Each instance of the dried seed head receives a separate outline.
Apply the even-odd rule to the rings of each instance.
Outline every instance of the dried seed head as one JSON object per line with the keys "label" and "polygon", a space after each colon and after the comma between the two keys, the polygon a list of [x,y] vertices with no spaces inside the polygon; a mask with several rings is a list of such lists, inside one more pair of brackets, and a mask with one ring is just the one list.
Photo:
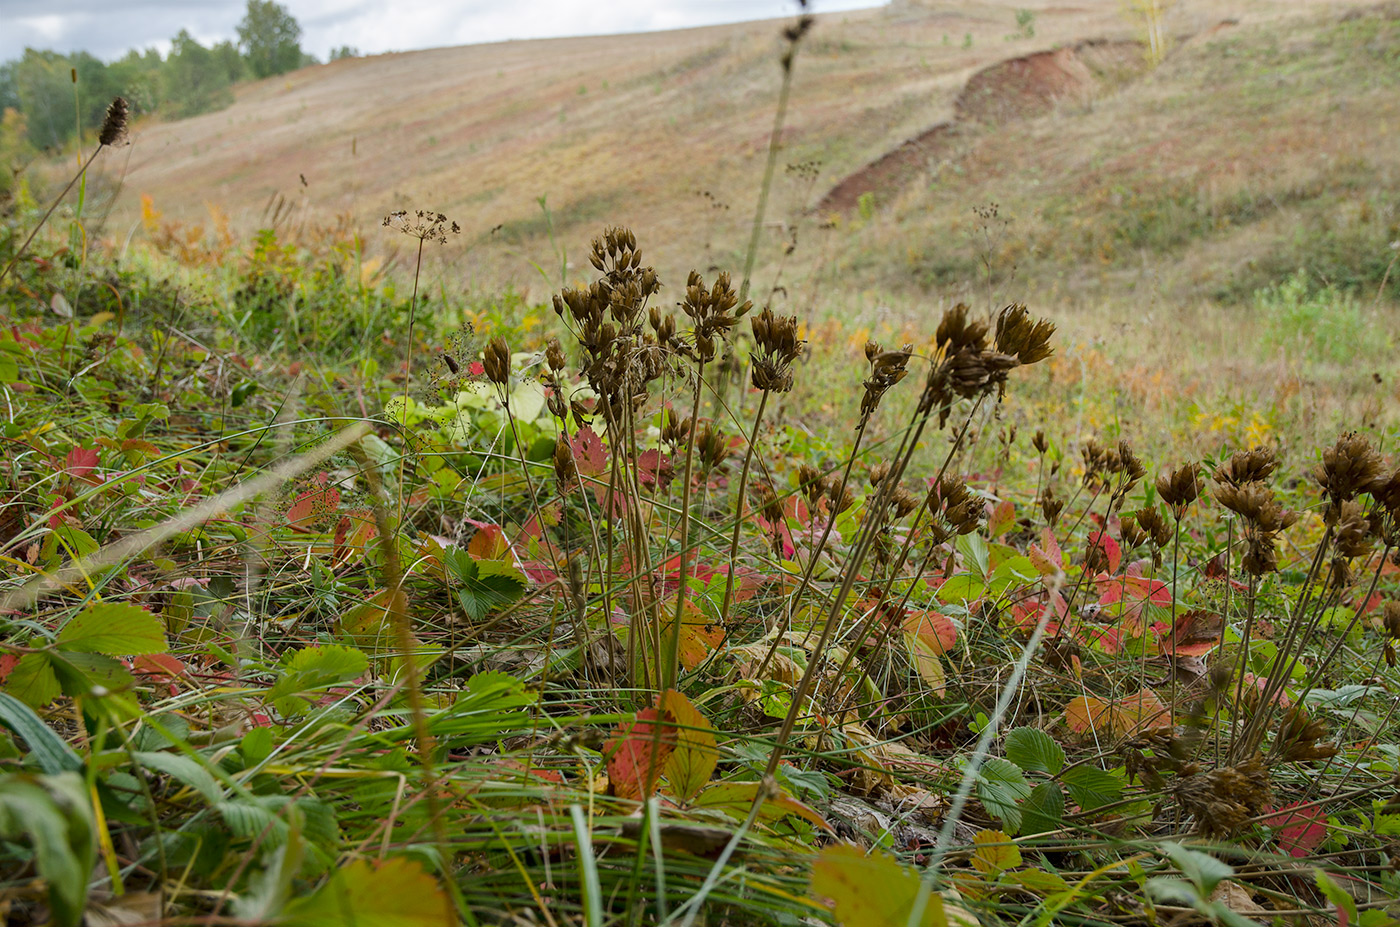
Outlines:
{"label": "dried seed head", "polygon": [[1382,473],[1383,461],[1367,438],[1355,432],[1348,432],[1339,437],[1335,445],[1324,451],[1322,464],[1313,472],[1314,479],[1318,482],[1329,502],[1324,518],[1327,524],[1334,524],[1341,513],[1342,503],[1355,498],[1358,493],[1369,489]]}
{"label": "dried seed head", "polygon": [[866,355],[870,362],[870,375],[863,384],[865,391],[861,405],[862,418],[874,413],[884,394],[907,375],[907,364],[913,349],[912,344],[905,344],[899,351],[882,351],[873,341],[866,344]]}
{"label": "dried seed head", "polygon": [[123,97],[119,96],[114,98],[107,108],[105,118],[100,130],[98,139],[101,146],[114,146],[119,144],[127,138],[128,126],[128,103]]}
{"label": "dried seed head", "polygon": [[758,352],[752,360],[751,379],[754,387],[763,391],[786,392],[791,389],[793,381],[791,366],[800,354],[805,343],[797,338],[798,324],[795,316],[783,317],[774,315],[766,306],[758,315],[751,318],[751,325]]}
{"label": "dried seed head", "polygon": [[960,303],[945,312],[936,331],[935,340],[938,347],[948,354],[952,354],[964,349],[979,353],[986,348],[987,323],[979,320],[969,321],[969,309],[964,303]]}
{"label": "dried seed head", "polygon": [[496,337],[489,342],[484,352],[483,365],[487,378],[492,382],[498,385],[504,385],[508,383],[511,364],[511,359],[509,349],[503,338]]}
{"label": "dried seed head", "polygon": [[1341,503],[1340,513],[1336,525],[1335,551],[1337,556],[1346,559],[1354,559],[1363,556],[1369,552],[1372,545],[1371,526],[1361,505],[1353,500]]}
{"label": "dried seed head", "polygon": [[1121,472],[1125,482],[1119,491],[1122,495],[1131,490],[1146,474],[1146,468],[1135,454],[1127,440],[1120,440],[1118,447],[1118,458]]}
{"label": "dried seed head", "polygon": [[1172,536],[1172,529],[1156,507],[1146,506],[1133,513],[1133,520],[1141,530],[1151,541],[1154,547],[1160,550],[1170,543]]}
{"label": "dried seed head", "polygon": [[1179,781],[1173,793],[1184,811],[1196,819],[1198,829],[1204,833],[1217,836],[1235,833],[1270,805],[1272,794],[1268,767],[1257,756],[1232,767],[1222,767],[1187,777]]}
{"label": "dried seed head", "polygon": [[1275,449],[1257,445],[1249,450],[1236,452],[1227,462],[1219,466],[1214,473],[1214,478],[1217,482],[1237,487],[1252,482],[1262,482],[1268,479],[1278,467],[1278,459]]}
{"label": "dried seed head", "polygon": [[1032,445],[1038,454],[1042,455],[1046,453],[1048,449],[1048,441],[1044,432],[1041,428],[1037,430],[1032,440]]}
{"label": "dried seed head", "polygon": [[1157,491],[1167,505],[1171,507],[1176,519],[1180,520],[1188,506],[1198,498],[1202,488],[1201,469],[1199,464],[1190,463],[1182,465],[1173,471],[1159,475],[1155,483]]}
{"label": "dried seed head", "polygon": [[553,459],[555,474],[561,491],[566,491],[576,483],[578,479],[577,467],[573,457],[572,450],[565,435],[561,432],[557,437],[554,452]]}
{"label": "dried seed head", "polygon": [[1064,500],[1056,498],[1053,487],[1047,485],[1042,493],[1040,503],[1042,514],[1048,525],[1053,528],[1056,524],[1065,504]]}
{"label": "dried seed head", "polygon": [[449,234],[455,235],[460,233],[460,227],[443,214],[430,210],[416,210],[411,214],[405,210],[397,210],[385,216],[381,223],[384,227],[393,228],[410,237],[423,241],[434,240],[445,244]]}
{"label": "dried seed head", "polygon": [[1294,707],[1289,709],[1278,732],[1277,744],[1284,760],[1290,762],[1304,762],[1329,759],[1339,751],[1334,743],[1318,743],[1327,736],[1326,726],[1322,721],[1311,719],[1303,709]]}
{"label": "dried seed head", "polygon": [[870,482],[873,486],[877,486],[883,481],[890,471],[890,465],[885,460],[873,465],[869,469],[868,474]]}
{"label": "dried seed head", "polygon": [[1001,353],[1015,356],[1022,365],[1034,364],[1050,356],[1053,352],[1050,346],[1050,340],[1055,330],[1054,324],[1046,320],[1032,320],[1026,307],[1022,304],[1014,304],[1003,309],[997,318],[995,338],[996,350]]}
{"label": "dried seed head", "polygon": [[1382,607],[1382,619],[1385,631],[1390,638],[1400,641],[1400,601],[1386,600]]}
{"label": "dried seed head", "polygon": [[547,363],[552,372],[559,372],[565,365],[566,360],[564,352],[560,343],[557,337],[551,337],[547,343],[545,354]]}
{"label": "dried seed head", "polygon": [[903,487],[897,487],[892,496],[891,501],[896,519],[902,519],[914,511],[919,507],[919,501],[910,491]]}

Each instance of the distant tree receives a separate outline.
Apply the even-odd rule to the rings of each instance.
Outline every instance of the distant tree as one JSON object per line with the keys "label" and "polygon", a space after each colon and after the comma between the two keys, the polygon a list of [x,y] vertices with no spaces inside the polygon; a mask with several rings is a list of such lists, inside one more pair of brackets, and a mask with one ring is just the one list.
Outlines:
{"label": "distant tree", "polygon": [[15,65],[14,75],[15,89],[25,121],[29,142],[38,150],[61,148],[74,133],[74,89],[70,74],[71,65],[66,57],[51,51],[42,51],[26,48],[22,57]]}
{"label": "distant tree", "polygon": [[135,50],[128,51],[126,55],[109,65],[109,72],[119,94],[126,98],[132,114],[151,114],[157,109],[161,101],[164,63],[158,49],[150,48],[143,53]]}
{"label": "distant tree", "polygon": [[346,45],[340,47],[332,50],[328,60],[333,61],[349,58],[355,58],[360,56],[361,52],[356,48]]}
{"label": "distant tree", "polygon": [[246,15],[237,28],[239,45],[243,50],[251,73],[257,79],[293,71],[302,65],[303,55],[299,44],[302,33],[301,28],[287,8],[271,0],[248,0]]}
{"label": "distant tree", "polygon": [[226,40],[216,44],[211,48],[211,52],[218,63],[225,70],[229,83],[236,83],[244,79],[248,72],[248,64],[240,52],[238,46],[231,41]]}
{"label": "distant tree", "polygon": [[121,95],[122,90],[107,64],[87,52],[77,52],[69,56],[69,62],[77,76],[77,96],[83,130],[94,130],[100,127],[105,117],[107,107],[115,96]]}
{"label": "distant tree", "polygon": [[184,29],[173,39],[171,52],[163,70],[163,108],[173,117],[182,118],[217,109],[234,101],[226,69],[211,50],[203,46]]}

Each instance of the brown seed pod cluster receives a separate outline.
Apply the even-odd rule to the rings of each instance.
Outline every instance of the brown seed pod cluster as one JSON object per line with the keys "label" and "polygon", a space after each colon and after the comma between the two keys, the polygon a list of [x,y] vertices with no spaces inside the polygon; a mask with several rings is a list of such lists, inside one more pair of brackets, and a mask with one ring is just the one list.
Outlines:
{"label": "brown seed pod cluster", "polygon": [[1215,498],[1224,508],[1237,514],[1243,520],[1246,551],[1242,564],[1246,572],[1257,577],[1276,571],[1278,567],[1276,543],[1279,534],[1297,521],[1297,513],[1285,509],[1265,482],[1278,468],[1277,454],[1271,448],[1255,447],[1235,454],[1215,471]]}
{"label": "brown seed pod cluster", "polygon": [[1203,487],[1201,466],[1197,463],[1186,463],[1170,472],[1159,475],[1155,483],[1155,488],[1164,501],[1171,509],[1176,520],[1180,521],[1186,510],[1201,494]]}
{"label": "brown seed pod cluster", "polygon": [[785,392],[790,390],[793,384],[791,365],[800,355],[805,344],[798,336],[798,324],[795,316],[776,316],[766,307],[750,320],[757,351],[752,359],[751,380],[754,388],[764,391]]}
{"label": "brown seed pod cluster", "polygon": [[703,363],[715,357],[717,339],[727,336],[728,331],[752,308],[752,303],[747,301],[740,305],[727,273],[720,272],[711,286],[707,289],[699,272],[691,271],[687,283],[685,298],[679,307],[692,321],[692,338],[694,355]]}
{"label": "brown seed pod cluster", "polygon": [[1288,710],[1278,733],[1277,750],[1286,762],[1305,762],[1329,759],[1339,751],[1335,744],[1321,742],[1327,735],[1326,725],[1321,721],[1310,718],[1302,708],[1294,707]]}
{"label": "brown seed pod cluster", "polygon": [[1342,504],[1353,499],[1361,492],[1368,490],[1382,474],[1383,462],[1379,454],[1371,445],[1367,438],[1355,432],[1347,432],[1340,436],[1333,446],[1324,450],[1322,462],[1314,471],[1313,478],[1319,484],[1329,504],[1323,516],[1325,524],[1335,525],[1341,514]]}
{"label": "brown seed pod cluster", "polygon": [[109,147],[117,145],[126,140],[128,132],[128,121],[129,113],[128,104],[124,97],[118,96],[109,104],[98,137],[99,145]]}
{"label": "brown seed pod cluster", "polygon": [[1182,810],[1195,818],[1197,830],[1203,834],[1221,836],[1232,834],[1269,807],[1272,799],[1271,784],[1267,766],[1256,756],[1237,765],[1221,767],[1184,778],[1177,783],[1173,793]]}
{"label": "brown seed pod cluster", "polygon": [[405,210],[397,210],[385,216],[382,221],[382,226],[393,229],[410,237],[423,241],[436,241],[441,244],[445,244],[449,234],[455,235],[460,233],[460,226],[442,213],[426,210],[416,210],[411,213]]}
{"label": "brown seed pod cluster", "polygon": [[927,506],[933,517],[932,532],[936,543],[947,539],[953,535],[965,535],[977,530],[981,522],[983,507],[982,499],[973,492],[963,480],[954,477],[944,476],[930,489],[926,501]]}
{"label": "brown seed pod cluster", "polygon": [[511,356],[508,346],[502,337],[496,337],[489,342],[484,352],[482,363],[487,379],[498,386],[508,385],[511,367]]}
{"label": "brown seed pod cluster", "polygon": [[913,344],[905,344],[898,350],[885,351],[877,342],[869,341],[865,347],[865,356],[870,365],[869,377],[863,382],[864,392],[860,409],[862,418],[868,417],[876,410],[885,393],[907,375],[907,364],[913,350]]}

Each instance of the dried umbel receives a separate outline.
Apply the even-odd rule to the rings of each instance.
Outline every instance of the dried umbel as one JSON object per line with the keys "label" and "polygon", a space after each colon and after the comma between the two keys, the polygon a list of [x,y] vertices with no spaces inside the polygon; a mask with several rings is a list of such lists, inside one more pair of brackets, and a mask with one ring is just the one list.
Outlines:
{"label": "dried umbel", "polygon": [[1052,486],[1046,486],[1041,495],[1040,503],[1042,514],[1049,526],[1053,528],[1057,523],[1065,504],[1064,500],[1057,498]]}
{"label": "dried umbel", "polygon": [[1132,514],[1132,520],[1154,547],[1160,550],[1168,545],[1172,538],[1172,528],[1156,507],[1146,506],[1139,509]]}
{"label": "dried umbel", "polygon": [[800,465],[798,473],[799,490],[807,496],[810,506],[814,508],[817,502],[825,493],[825,482],[821,471],[815,466],[805,463]]}
{"label": "dried umbel", "polygon": [[553,458],[555,474],[561,491],[566,491],[578,482],[578,473],[570,445],[562,431],[557,438]]}
{"label": "dried umbel", "polygon": [[865,345],[865,355],[870,364],[870,374],[863,384],[865,392],[861,404],[861,412],[862,418],[869,416],[876,410],[884,394],[907,375],[907,364],[913,349],[912,344],[906,344],[896,351],[884,351],[877,342],[870,341]]}
{"label": "dried umbel", "polygon": [[1274,473],[1278,466],[1277,454],[1274,449],[1262,446],[1257,446],[1248,450],[1237,452],[1227,461],[1216,469],[1213,475],[1217,482],[1231,486],[1238,487],[1248,483],[1265,481]]}
{"label": "dried umbel", "polygon": [[713,358],[716,352],[716,339],[725,337],[730,329],[752,308],[752,303],[747,301],[740,305],[727,272],[718,274],[712,286],[707,289],[699,273],[693,270],[688,278],[685,298],[679,307],[692,321],[693,351],[702,363]]}
{"label": "dried umbel", "polygon": [[128,103],[123,97],[118,96],[109,104],[98,137],[99,145],[108,147],[117,145],[126,140],[128,129]]}
{"label": "dried umbel", "polygon": [[1328,759],[1337,754],[1338,748],[1333,743],[1319,743],[1328,735],[1324,722],[1310,718],[1304,710],[1294,707],[1287,712],[1277,738],[1277,751],[1286,762],[1303,762]]}
{"label": "dried umbel", "polygon": [[1341,504],[1355,498],[1357,494],[1370,488],[1382,473],[1383,461],[1367,438],[1355,432],[1346,432],[1334,445],[1323,452],[1322,464],[1314,470],[1313,476],[1320,486],[1329,503],[1323,519],[1327,525],[1335,524],[1341,513]]}
{"label": "dried umbel", "polygon": [[662,441],[674,449],[686,441],[690,432],[692,423],[690,418],[680,419],[672,408],[667,407],[662,414],[661,437]]}
{"label": "dried umbel", "polygon": [[410,237],[423,241],[435,241],[445,244],[449,234],[455,235],[460,233],[460,226],[443,214],[429,210],[416,210],[411,213],[404,210],[399,210],[386,215],[382,221],[384,227],[394,229]]}
{"label": "dried umbel", "polygon": [[1002,310],[997,319],[995,338],[996,352],[1015,356],[1021,365],[1034,364],[1049,357],[1054,352],[1050,345],[1050,340],[1055,330],[1055,325],[1047,320],[1033,320],[1024,304],[1014,304]]}
{"label": "dried umbel", "polygon": [[1215,494],[1221,505],[1240,516],[1244,522],[1246,553],[1241,565],[1250,575],[1259,576],[1276,571],[1278,566],[1276,544],[1277,534],[1296,523],[1297,513],[1284,509],[1270,488],[1259,482],[1250,482],[1239,485],[1226,483],[1217,487]]}
{"label": "dried umbel", "polygon": [[1037,429],[1032,441],[1032,445],[1038,454],[1043,455],[1048,451],[1049,444],[1046,435],[1042,429]]}
{"label": "dried umbel", "polygon": [[547,343],[545,353],[546,361],[551,371],[557,373],[565,367],[566,359],[562,346],[557,337],[550,337]]}
{"label": "dried umbel", "polygon": [[896,519],[902,519],[916,510],[919,506],[919,500],[907,489],[899,486],[892,495],[890,501]]}
{"label": "dried umbel", "polygon": [[926,501],[931,512],[938,516],[958,535],[970,534],[979,527],[983,508],[982,500],[972,492],[962,480],[945,476],[930,490]]}
{"label": "dried umbel", "polygon": [[722,465],[728,457],[730,448],[728,439],[718,427],[710,423],[705,423],[698,432],[696,438],[696,449],[703,468],[707,470],[716,468]]}
{"label": "dried umbel", "polygon": [[878,486],[886,477],[890,471],[890,464],[884,460],[871,466],[868,472],[869,480],[872,486]]}
{"label": "dried umbel", "polygon": [[1174,516],[1179,522],[1186,510],[1199,496],[1203,488],[1200,465],[1195,463],[1187,463],[1170,472],[1159,475],[1155,483],[1156,490],[1163,500],[1172,510]]}
{"label": "dried umbel", "polygon": [[763,391],[786,392],[791,389],[793,382],[791,365],[800,355],[805,343],[797,337],[798,323],[795,316],[784,317],[775,315],[766,307],[756,316],[751,318],[751,325],[758,353],[752,358],[751,380],[754,387]]}
{"label": "dried umbel", "polygon": [[1197,829],[1207,835],[1224,836],[1235,832],[1271,805],[1272,793],[1267,766],[1256,756],[1235,766],[1222,767],[1181,779],[1173,792],[1183,811],[1195,817]]}
{"label": "dried umbel", "polygon": [[489,342],[484,352],[483,361],[483,366],[487,379],[499,386],[508,384],[511,366],[511,358],[509,349],[503,338],[496,337]]}
{"label": "dried umbel", "polygon": [[969,309],[964,303],[960,303],[945,312],[936,331],[935,342],[938,348],[949,356],[965,348],[977,354],[986,349],[987,324],[979,320],[969,320]]}
{"label": "dried umbel", "polygon": [[1382,621],[1385,632],[1392,640],[1400,641],[1400,601],[1388,600],[1383,603],[1382,610]]}

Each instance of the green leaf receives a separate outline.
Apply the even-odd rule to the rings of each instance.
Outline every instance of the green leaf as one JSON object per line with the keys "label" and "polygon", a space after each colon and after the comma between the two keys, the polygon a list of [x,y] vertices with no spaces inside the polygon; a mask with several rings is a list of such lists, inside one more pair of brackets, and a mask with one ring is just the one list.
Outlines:
{"label": "green leaf", "polygon": [[240,741],[240,751],[243,757],[246,769],[258,765],[271,755],[274,744],[272,730],[267,727],[256,727],[246,733]]}
{"label": "green leaf", "polygon": [[1019,849],[1005,832],[994,830],[983,830],[974,835],[973,841],[975,848],[970,860],[972,868],[986,876],[994,877],[1003,872],[1015,869],[1022,865],[1022,857]]}
{"label": "green leaf", "polygon": [[160,619],[150,612],[137,606],[121,602],[102,602],[90,606],[68,622],[58,636],[57,643],[60,650],[130,656],[165,652],[169,649]]}
{"label": "green leaf", "polygon": [[189,756],[174,753],[145,751],[132,754],[140,766],[168,775],[198,792],[211,803],[216,803],[222,799],[222,791],[214,777],[206,768]]}
{"label": "green leaf", "polygon": [[1318,887],[1329,901],[1343,914],[1349,919],[1347,923],[1358,920],[1358,910],[1355,900],[1344,890],[1322,869],[1315,868],[1315,880]]}
{"label": "green leaf", "polygon": [[1209,898],[1219,883],[1235,875],[1232,867],[1210,855],[1172,842],[1164,842],[1160,847],[1162,853],[1171,859],[1174,864],[1200,893],[1202,898]]}
{"label": "green leaf", "polygon": [[[76,753],[22,701],[11,694],[0,692],[0,723],[20,737],[25,743],[41,769],[50,775],[82,769],[82,762]],[[18,667],[11,674],[11,681]]]}
{"label": "green leaf", "polygon": [[709,781],[717,765],[719,753],[711,724],[685,696],[674,690],[668,690],[661,696],[661,706],[673,717],[676,728],[676,747],[666,762],[664,773],[670,791],[685,803],[691,801]]}
{"label": "green leaf", "polygon": [[96,844],[96,826],[82,777],[75,772],[66,772],[55,775],[37,777],[21,774],[0,778],[0,837],[27,842],[33,849],[38,873],[47,884],[53,920],[61,927],[74,927],[81,922],[86,903],[88,879],[94,864]]}
{"label": "green leaf", "polygon": [[1022,815],[1018,802],[1030,795],[1032,790],[1022,771],[1016,764],[1002,758],[987,758],[978,773],[977,793],[989,813],[1003,822],[1009,834],[1019,833],[1022,821]]}
{"label": "green leaf", "polygon": [[936,593],[937,598],[942,602],[961,605],[982,598],[986,593],[985,584],[976,576],[970,573],[958,573],[948,578],[939,588]]}
{"label": "green leaf", "polygon": [[45,652],[28,653],[20,658],[6,680],[6,692],[26,705],[35,708],[46,706],[61,694],[61,689],[51,661],[50,654]]}
{"label": "green leaf", "polygon": [[1052,782],[1043,782],[1036,786],[1022,804],[1022,833],[1029,836],[1057,830],[1063,826],[1064,797],[1059,784]]}
{"label": "green leaf", "polygon": [[301,693],[320,689],[353,679],[363,674],[369,667],[368,657],[360,650],[340,644],[326,644],[303,648],[292,653],[283,659],[280,677],[269,691],[267,697],[277,711],[283,714],[295,714],[307,708],[307,700],[296,697]]}
{"label": "green leaf", "polygon": [[[843,927],[903,927],[908,921],[921,882],[918,873],[901,865],[894,859],[878,851],[868,855],[861,848],[848,844],[835,844],[824,849],[813,864],[810,888],[812,896],[827,902],[836,922]],[[941,897],[930,895],[920,923],[924,927],[944,927],[946,922]]]}
{"label": "green leaf", "polygon": [[525,576],[508,561],[476,561],[463,551],[453,551],[446,555],[447,564],[460,584],[456,591],[458,600],[468,617],[475,621],[483,620],[490,612],[510,605],[523,595],[527,585]]}
{"label": "green leaf", "polygon": [[294,898],[283,908],[283,918],[299,927],[342,927],[349,924],[388,925],[395,927],[433,927],[458,921],[451,901],[435,878],[424,871],[418,862],[401,858],[389,858],[376,866],[363,859],[354,861],[333,873],[329,880],[311,895]]}
{"label": "green leaf", "polygon": [[1061,746],[1042,730],[1029,727],[1018,727],[1007,733],[1005,740],[1006,757],[1024,770],[1056,775],[1063,767],[1065,755]]}
{"label": "green leaf", "polygon": [[1121,798],[1123,789],[1122,781],[1108,772],[1092,766],[1078,766],[1065,771],[1061,777],[1071,798],[1083,811],[1090,811],[1117,801]]}
{"label": "green leaf", "polygon": [[56,652],[49,654],[52,667],[64,695],[78,697],[90,695],[97,686],[109,690],[124,690],[133,684],[133,677],[120,661],[104,654],[66,651],[61,653]]}

